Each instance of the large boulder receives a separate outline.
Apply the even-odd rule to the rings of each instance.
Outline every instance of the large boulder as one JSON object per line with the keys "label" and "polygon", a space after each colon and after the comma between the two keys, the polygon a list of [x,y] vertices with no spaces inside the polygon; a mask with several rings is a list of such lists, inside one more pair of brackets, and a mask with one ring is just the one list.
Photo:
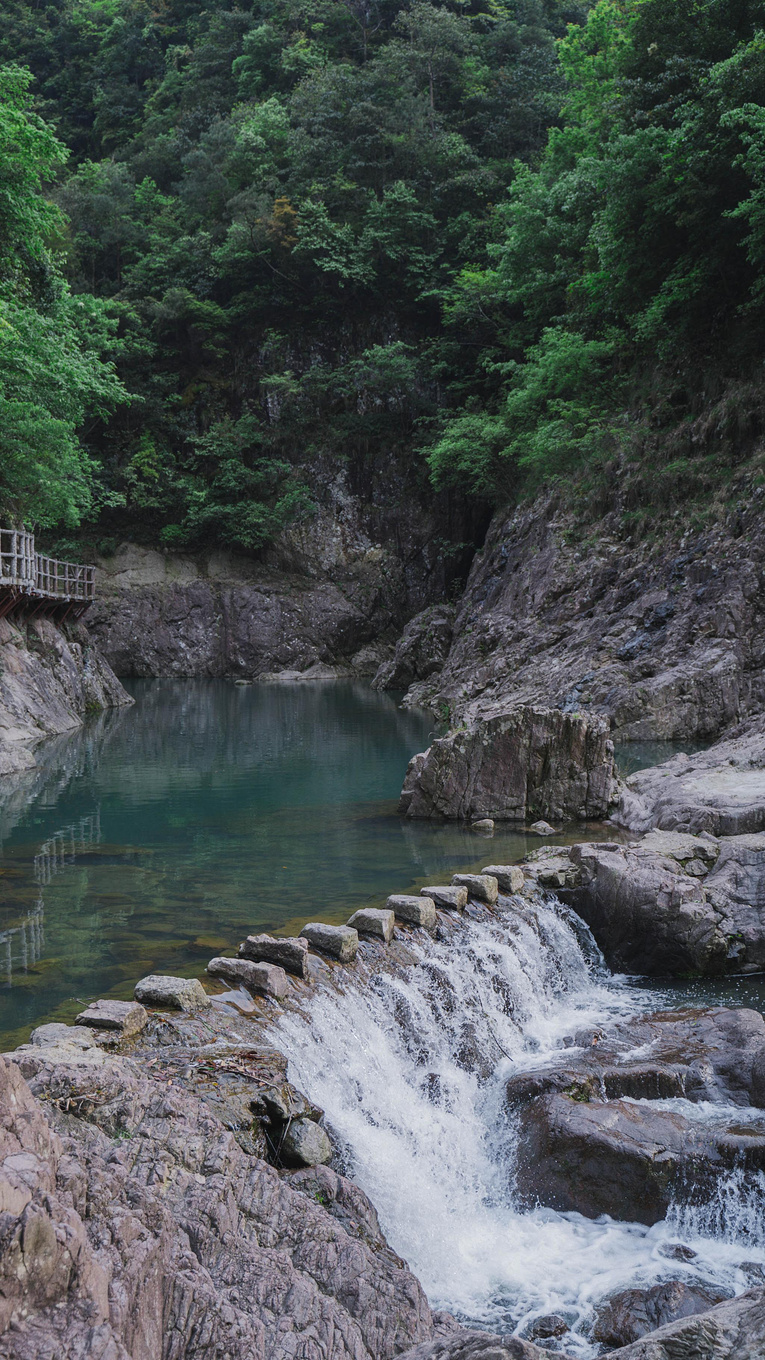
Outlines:
{"label": "large boulder", "polygon": [[681,1318],[612,1353],[614,1360],[720,1360],[761,1360],[765,1352],[765,1289],[758,1288],[690,1318]]}
{"label": "large boulder", "polygon": [[765,834],[720,837],[654,830],[636,843],[581,843],[572,847],[546,846],[527,858],[526,874],[541,887],[551,888],[586,921],[613,969],[652,975],[717,974],[761,971],[765,966]]}
{"label": "large boulder", "polygon": [[592,1218],[605,1214],[624,1220],[653,1224],[663,1219],[682,1185],[692,1182],[696,1191],[712,1193],[719,1174],[738,1165],[757,1170],[765,1169],[765,1129],[742,1133],[732,1117],[730,1126],[693,1121],[674,1111],[656,1107],[652,1101],[582,1099],[579,1087],[573,1094],[556,1093],[537,1097],[524,1106],[520,1114],[517,1192],[528,1205],[539,1203],[561,1211],[575,1211]]}
{"label": "large boulder", "polygon": [[731,836],[765,831],[765,719],[759,717],[736,729],[735,734],[692,756],[680,753],[665,763],[635,773],[624,782],[613,818],[616,823],[634,831],[643,832],[655,827],[665,830]]}
{"label": "large boulder", "polygon": [[647,1288],[636,1288],[624,1290],[610,1297],[605,1305],[599,1309],[594,1331],[594,1338],[610,1347],[628,1345],[663,1326],[678,1319],[695,1316],[708,1310],[729,1296],[728,1292],[697,1284],[691,1284],[672,1279]]}
{"label": "large boulder", "polygon": [[613,748],[605,719],[524,705],[501,715],[449,733],[411,760],[402,791],[400,810],[413,818],[439,817],[470,820],[486,817],[520,822],[542,816],[558,819],[604,818],[611,802],[613,779]]}

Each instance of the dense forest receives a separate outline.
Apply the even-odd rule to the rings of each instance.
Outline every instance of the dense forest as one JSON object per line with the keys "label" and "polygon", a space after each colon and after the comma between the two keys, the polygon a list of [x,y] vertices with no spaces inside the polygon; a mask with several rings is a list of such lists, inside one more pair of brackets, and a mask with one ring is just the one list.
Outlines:
{"label": "dense forest", "polygon": [[258,0],[235,7],[221,0],[4,0],[0,45],[0,512],[60,536],[108,545],[118,534],[185,549],[213,543],[257,552],[290,520],[313,513],[312,467],[406,463],[423,487],[496,504],[560,479],[594,503],[618,499],[625,521],[635,524],[676,503],[700,502],[746,468],[759,477],[758,449],[765,415],[765,6],[752,0],[510,0]]}

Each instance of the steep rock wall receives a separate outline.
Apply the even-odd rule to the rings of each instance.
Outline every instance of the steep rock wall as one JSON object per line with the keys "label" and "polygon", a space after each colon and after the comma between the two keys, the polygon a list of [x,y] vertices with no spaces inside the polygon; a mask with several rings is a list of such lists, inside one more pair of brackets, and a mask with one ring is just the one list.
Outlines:
{"label": "steep rock wall", "polygon": [[[747,507],[702,534],[683,527],[635,546],[609,519],[583,530],[561,502],[551,498],[495,515],[483,550],[477,553],[454,625],[452,645],[441,671],[419,677],[409,691],[407,702],[428,706],[443,717],[468,723],[504,712],[522,702],[607,715],[614,735],[625,740],[706,738],[765,706],[765,536],[762,525],[763,488],[756,488]],[[402,645],[413,651],[413,625]]]}
{"label": "steep rock wall", "polygon": [[480,526],[463,506],[452,513],[445,505],[423,506],[413,492],[393,481],[391,486],[351,490],[346,477],[336,477],[317,486],[317,514],[285,531],[260,560],[220,551],[194,556],[155,551],[127,543],[99,563],[98,598],[88,618],[95,640],[117,674],[127,676],[259,676],[266,673],[331,668],[358,675],[372,675],[391,651],[400,629],[413,614],[448,591],[461,568],[465,574],[472,549],[444,553],[444,541],[480,540]]}
{"label": "steep rock wall", "polygon": [[81,623],[58,625],[46,617],[27,621],[23,617],[12,621],[7,618],[0,620],[0,776],[33,768],[36,763],[33,749],[44,738],[64,733],[78,727],[86,715],[107,708],[132,703],[131,699],[92,642],[87,629]]}

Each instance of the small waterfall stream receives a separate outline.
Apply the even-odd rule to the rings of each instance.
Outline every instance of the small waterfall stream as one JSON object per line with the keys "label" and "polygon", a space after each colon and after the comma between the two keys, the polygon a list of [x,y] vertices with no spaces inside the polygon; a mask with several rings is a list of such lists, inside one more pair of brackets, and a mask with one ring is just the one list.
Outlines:
{"label": "small waterfall stream", "polygon": [[[346,977],[342,988],[319,986],[305,1012],[287,1012],[278,1023],[278,1044],[290,1059],[290,1078],[325,1110],[349,1172],[374,1202],[389,1241],[418,1274],[434,1307],[446,1308],[468,1324],[525,1334],[536,1316],[563,1313],[573,1330],[564,1338],[567,1351],[587,1358],[598,1352],[588,1336],[598,1301],[618,1289],[673,1278],[713,1281],[739,1293],[752,1283],[740,1264],[765,1261],[764,1187],[734,1173],[719,1185],[713,1205],[673,1210],[666,1221],[651,1228],[541,1209],[520,1212],[513,1199],[514,1128],[504,1100],[504,1082],[511,1073],[553,1062],[578,1029],[608,1024],[651,1007],[651,992],[635,990],[609,975],[584,923],[551,900],[530,910],[528,902],[504,898],[504,910],[487,920],[454,920],[446,940],[417,943],[413,965]],[[691,1245],[696,1255],[691,1263],[666,1258],[661,1247],[680,1240]]]}

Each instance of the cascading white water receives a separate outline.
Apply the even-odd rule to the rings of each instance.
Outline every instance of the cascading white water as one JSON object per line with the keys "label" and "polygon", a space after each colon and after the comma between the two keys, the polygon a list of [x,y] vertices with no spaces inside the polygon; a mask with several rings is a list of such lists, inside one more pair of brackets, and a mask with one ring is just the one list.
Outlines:
{"label": "cascading white water", "polygon": [[[651,1005],[650,993],[633,990],[608,975],[585,925],[551,901],[532,910],[527,902],[504,899],[506,909],[490,919],[454,922],[447,941],[419,943],[413,967],[347,978],[343,988],[317,987],[306,1012],[285,1012],[278,1024],[278,1043],[290,1060],[290,1078],[324,1109],[352,1176],[371,1197],[390,1242],[420,1277],[432,1303],[476,1325],[524,1333],[535,1317],[552,1312],[563,1314],[574,1330],[564,1338],[567,1350],[584,1357],[597,1353],[587,1334],[598,1301],[618,1289],[679,1277],[711,1279],[739,1293],[749,1282],[738,1266],[744,1259],[765,1261],[764,1245],[706,1232],[702,1209],[687,1210],[652,1228],[541,1210],[520,1213],[513,1201],[514,1132],[504,1099],[504,1084],[511,1073],[552,1062],[578,1029],[605,1025]],[[691,1236],[696,1256],[692,1263],[666,1259],[661,1247]]]}

